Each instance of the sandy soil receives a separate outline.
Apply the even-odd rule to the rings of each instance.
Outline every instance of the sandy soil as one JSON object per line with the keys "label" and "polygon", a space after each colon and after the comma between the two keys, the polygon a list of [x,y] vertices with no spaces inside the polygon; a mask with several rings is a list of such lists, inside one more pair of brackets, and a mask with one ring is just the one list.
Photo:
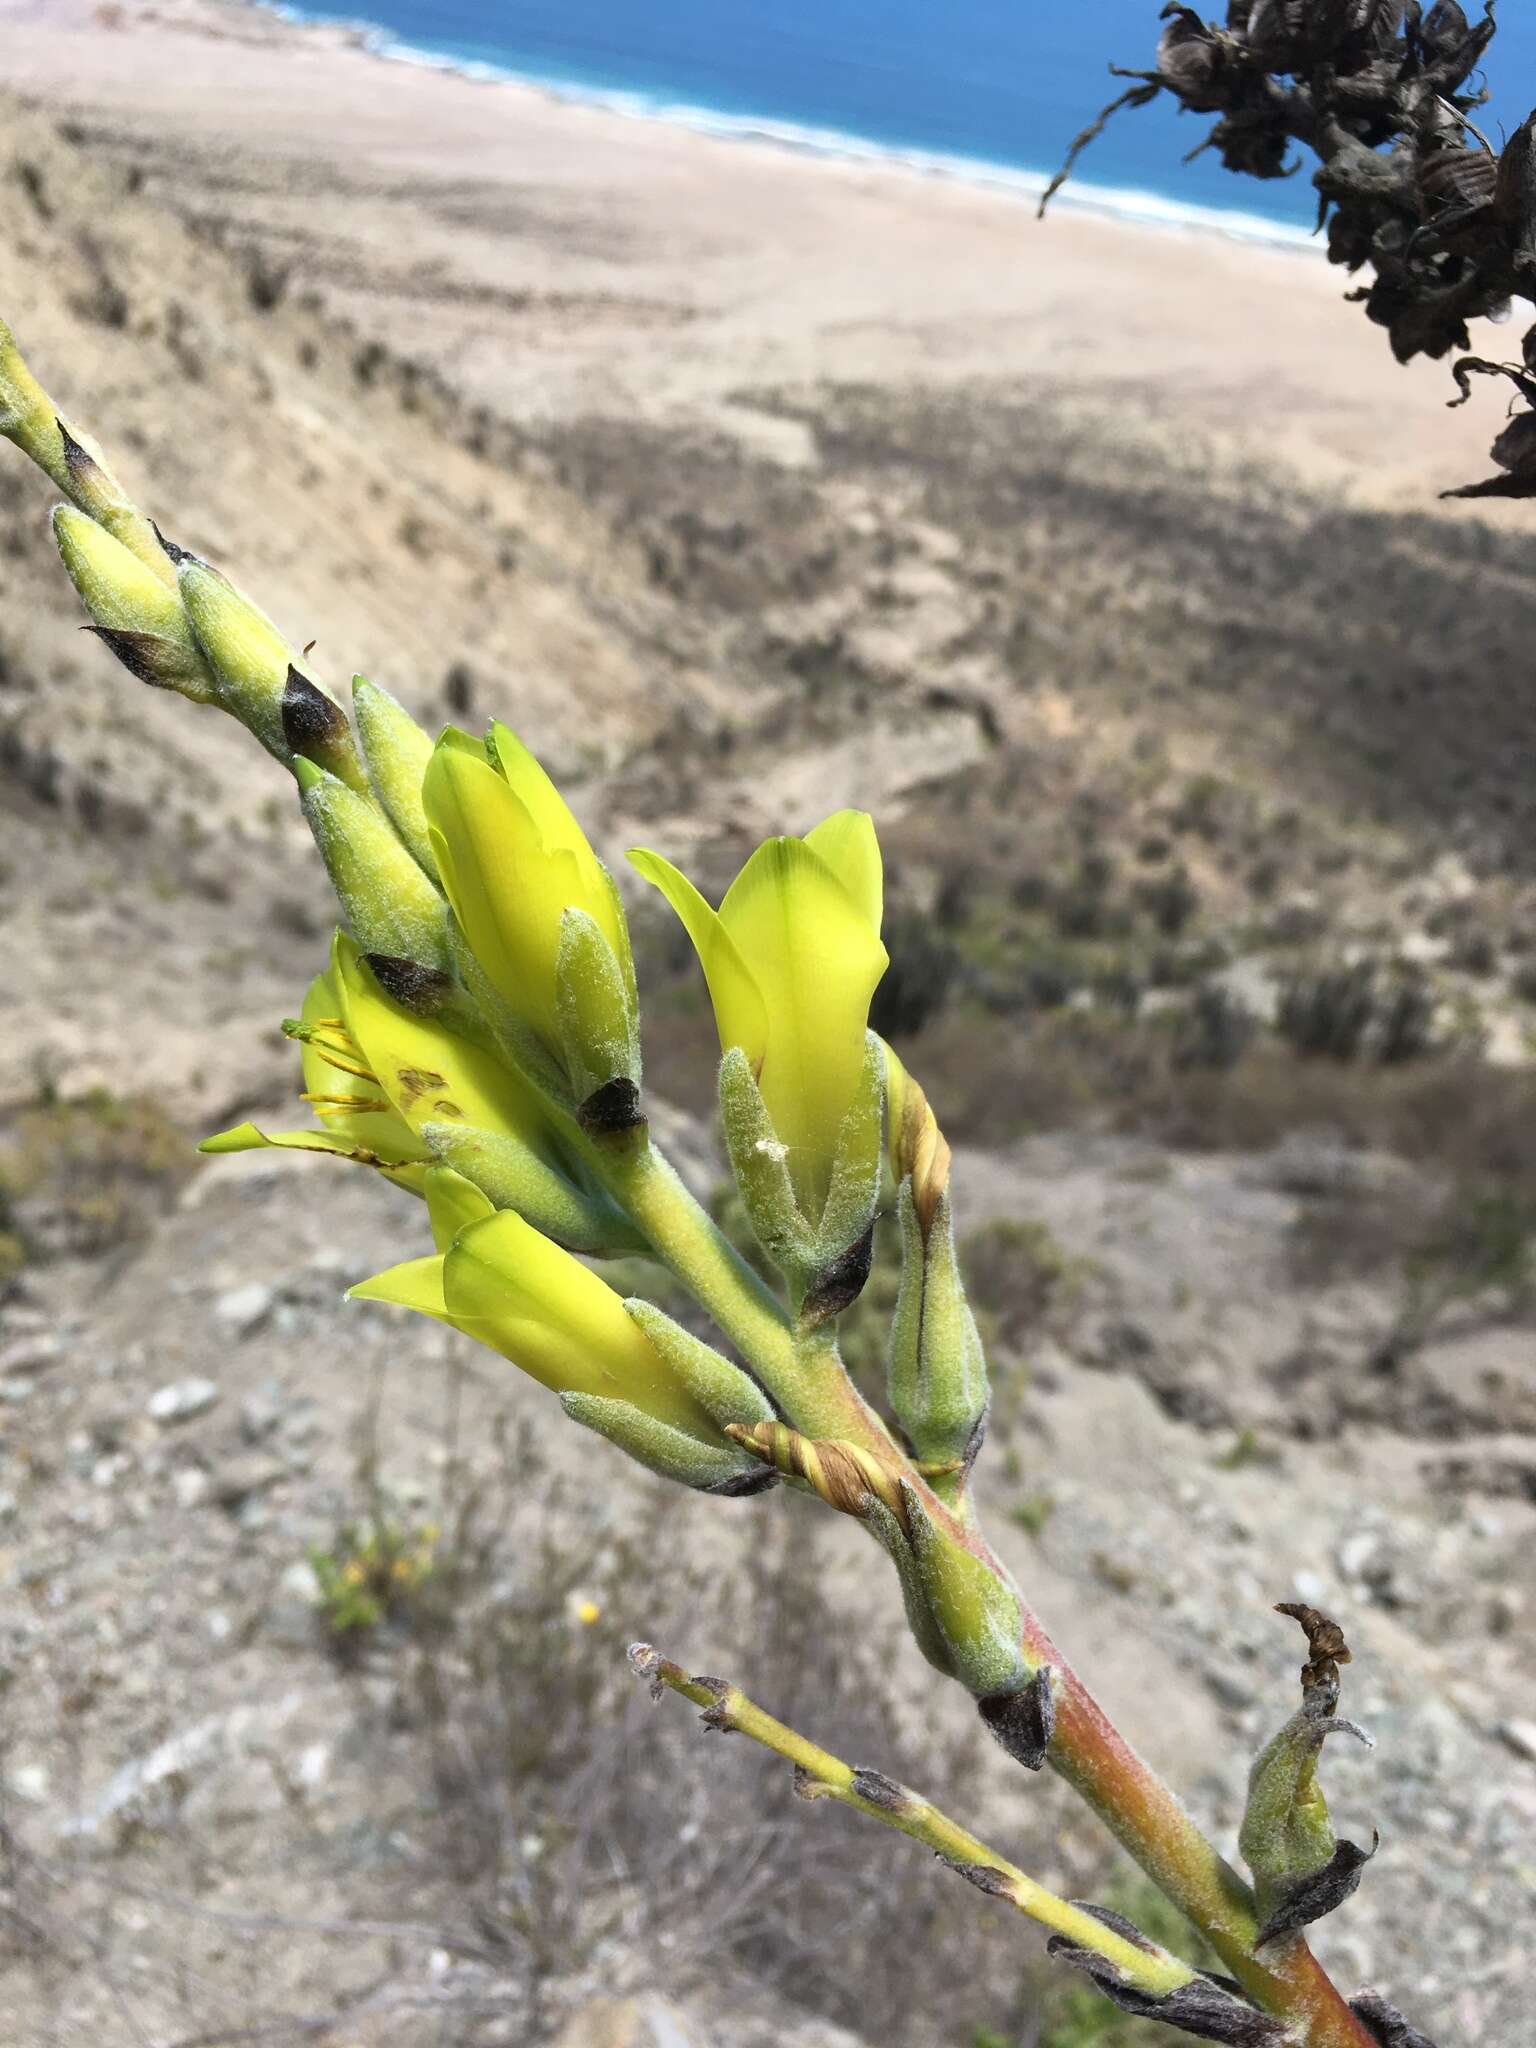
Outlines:
{"label": "sandy soil", "polygon": [[293,27],[229,0],[100,7],[77,0],[3,0],[0,82],[124,134],[167,185],[188,157],[228,180],[220,205],[235,221],[248,211],[291,248],[300,281],[449,371],[460,386],[531,419],[600,414],[711,417],[793,460],[797,437],[752,411],[754,389],[804,379],[868,381],[1047,377],[1121,395],[1129,414],[1269,462],[1277,457],[1367,503],[1403,507],[1476,473],[1502,401],[1492,390],[1449,416],[1443,367],[1393,367],[1379,335],[1341,302],[1348,283],[1316,256],[1106,223],[1064,206],[1042,226],[1019,199],[887,168],[831,162],[563,103],[517,84],[481,82],[373,57],[345,29]]}

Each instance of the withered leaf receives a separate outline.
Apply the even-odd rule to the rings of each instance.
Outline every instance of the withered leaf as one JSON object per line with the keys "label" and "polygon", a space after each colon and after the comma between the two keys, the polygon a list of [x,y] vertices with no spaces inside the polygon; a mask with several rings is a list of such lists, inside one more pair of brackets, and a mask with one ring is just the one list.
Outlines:
{"label": "withered leaf", "polygon": [[1350,2010],[1366,2024],[1383,2048],[1436,2048],[1429,2038],[1408,2022],[1404,2015],[1375,1992],[1365,1992],[1351,2001]]}
{"label": "withered leaf", "polygon": [[[1161,1998],[1126,1982],[1105,1958],[1059,1934],[1050,1939],[1047,1951],[1079,1968],[1116,2007],[1132,2015],[1153,2019],[1195,2038],[1228,2044],[1228,2048],[1266,2048],[1284,2038],[1284,2024],[1245,2002],[1230,1981],[1202,1974]],[[1154,1946],[1122,1915],[1090,1903],[1073,1902],[1137,1946],[1152,1952]]]}

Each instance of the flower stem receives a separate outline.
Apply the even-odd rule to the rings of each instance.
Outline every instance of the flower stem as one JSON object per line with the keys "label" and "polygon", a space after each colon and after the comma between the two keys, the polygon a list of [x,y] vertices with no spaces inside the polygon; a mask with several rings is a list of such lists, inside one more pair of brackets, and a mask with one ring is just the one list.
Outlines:
{"label": "flower stem", "polygon": [[[1039,1621],[1021,1601],[1024,1650],[1032,1669],[1048,1663],[1057,1674],[1057,1720],[1049,1760],[1154,1882],[1204,1935],[1256,2005],[1302,2027],[1306,2048],[1375,2048],[1375,2044],[1301,1939],[1267,1963],[1253,1957],[1258,1922],[1252,1890],[1208,1842],[1172,1793],[1123,1739],[1055,1646]],[[596,1159],[607,1183],[661,1258],[730,1338],[792,1426],[809,1438],[852,1443],[895,1469],[919,1491],[936,1526],[1011,1586],[1011,1576],[987,1545],[974,1521],[940,1498],[906,1457],[841,1367],[833,1323],[797,1329],[784,1305],[745,1262],[656,1149],[646,1143]]]}
{"label": "flower stem", "polygon": [[895,1466],[903,1464],[902,1456],[879,1418],[853,1386],[838,1357],[834,1322],[808,1328],[797,1325],[784,1302],[742,1257],[655,1147],[644,1143],[627,1150],[593,1148],[590,1156],[612,1192],[659,1257],[710,1315],[793,1426],[808,1435],[856,1441]]}

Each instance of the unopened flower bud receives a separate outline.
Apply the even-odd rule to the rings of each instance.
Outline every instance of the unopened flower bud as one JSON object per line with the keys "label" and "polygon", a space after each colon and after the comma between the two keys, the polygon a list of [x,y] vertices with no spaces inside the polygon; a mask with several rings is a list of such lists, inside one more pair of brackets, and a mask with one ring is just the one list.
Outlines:
{"label": "unopened flower bud", "polygon": [[191,627],[214,675],[219,703],[245,726],[275,758],[291,768],[300,757],[312,762],[363,794],[369,786],[342,706],[300,668],[301,658],[266,616],[208,564],[188,557],[177,570],[178,586]]}
{"label": "unopened flower bud", "polygon": [[155,574],[140,558],[93,520],[70,505],[58,505],[51,516],[54,535],[62,559],[99,636],[136,677],[158,687],[169,688],[198,703],[216,700],[216,686],[211,672],[195,640],[175,587]]}
{"label": "unopened flower bud", "polygon": [[432,971],[446,974],[450,966],[445,903],[393,830],[373,795],[363,795],[300,755],[293,763],[304,812],[354,936],[363,952],[411,962]]}
{"label": "unopened flower bud", "polygon": [[948,1192],[938,1198],[926,1237],[919,1221],[911,1176],[902,1182],[898,1202],[903,1251],[902,1281],[891,1333],[887,1382],[891,1408],[920,1460],[927,1464],[956,1464],[963,1473],[979,1449],[990,1399],[987,1366],[980,1335],[965,1293],[956,1251]]}
{"label": "unopened flower bud", "polygon": [[983,1561],[931,1515],[917,1489],[908,1481],[901,1482],[908,1529],[918,1577],[934,1626],[945,1644],[952,1673],[978,1697],[1020,1690],[1034,1676],[1022,1655],[1022,1609],[1016,1592],[997,1568]]}
{"label": "unopened flower bud", "polygon": [[626,920],[613,882],[545,771],[515,735],[498,723],[483,742],[450,728],[437,743],[423,781],[423,798],[433,858],[472,963],[460,965],[469,985],[490,1017],[499,1035],[532,1081],[576,1114],[591,1136],[618,1136],[640,1129],[638,1003]]}
{"label": "unopened flower bud", "polygon": [[422,796],[422,783],[432,752],[432,740],[391,694],[359,675],[353,678],[353,703],[362,749],[370,780],[397,834],[426,873],[437,879]]}
{"label": "unopened flower bud", "polygon": [[777,1483],[775,1473],[734,1445],[703,1443],[698,1437],[656,1419],[628,1401],[580,1393],[564,1393],[560,1403],[569,1417],[599,1434],[658,1475],[694,1490],[718,1496],[741,1497],[763,1492]]}
{"label": "unopened flower bud", "polygon": [[1260,1919],[1259,1947],[1293,1933],[1337,1907],[1357,1888],[1363,1867],[1373,1854],[1335,1836],[1316,1767],[1327,1736],[1346,1732],[1370,1747],[1372,1738],[1353,1722],[1334,1717],[1339,1691],[1338,1666],[1349,1654],[1337,1625],[1311,1608],[1289,1607],[1307,1629],[1311,1654],[1303,1673],[1303,1705],[1263,1750],[1251,1769],[1247,1804],[1239,1838],[1240,1851],[1254,1876]]}
{"label": "unopened flower bud", "polygon": [[99,450],[84,434],[71,431],[26,364],[10,329],[0,320],[0,433],[20,448],[82,513],[93,519],[167,585],[174,583],[174,571],[151,524],[134,504],[112,474]]}

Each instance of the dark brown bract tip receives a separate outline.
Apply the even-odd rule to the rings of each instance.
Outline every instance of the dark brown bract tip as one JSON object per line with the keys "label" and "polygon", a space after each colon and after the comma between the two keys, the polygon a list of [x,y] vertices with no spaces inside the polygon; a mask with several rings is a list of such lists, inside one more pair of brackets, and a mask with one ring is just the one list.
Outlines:
{"label": "dark brown bract tip", "polygon": [[1056,1709],[1051,1666],[1041,1666],[1025,1687],[1016,1691],[985,1696],[977,1701],[979,1715],[992,1735],[1014,1760],[1033,1772],[1040,1770],[1046,1762],[1055,1727]]}
{"label": "dark brown bract tip", "polygon": [[593,1091],[577,1108],[577,1119],[584,1132],[595,1138],[615,1138],[643,1128],[647,1121],[640,1107],[640,1094],[637,1084],[627,1076],[617,1076]]}
{"label": "dark brown bract tip", "polygon": [[435,1014],[456,986],[452,976],[444,971],[401,956],[370,952],[362,956],[383,992],[403,1007],[423,1016]]}
{"label": "dark brown bract tip", "polygon": [[[1156,1995],[1125,1981],[1107,1957],[1059,1934],[1048,1941],[1047,1952],[1073,1964],[1121,2011],[1155,2020],[1197,2038],[1228,2044],[1228,2048],[1270,2048],[1288,2035],[1285,2023],[1269,2016],[1247,2003],[1232,1980],[1201,1973],[1168,1994]],[[1158,1949],[1128,1919],[1112,1910],[1086,1902],[1072,1902],[1135,1946],[1154,1954]]]}
{"label": "dark brown bract tip", "polygon": [[884,1812],[897,1814],[912,1805],[911,1795],[896,1781],[876,1769],[856,1767],[853,1774],[852,1789],[860,1798]]}
{"label": "dark brown bract tip", "polygon": [[177,650],[161,636],[144,631],[88,626],[81,629],[99,638],[137,679],[159,688],[173,687],[173,672]]}
{"label": "dark brown bract tip", "polygon": [[284,737],[293,753],[306,756],[333,749],[348,737],[349,731],[345,715],[332,698],[290,664],[281,702],[281,715]]}
{"label": "dark brown bract tip", "polygon": [[856,1301],[868,1280],[872,1265],[875,1226],[872,1222],[859,1239],[826,1267],[809,1290],[801,1311],[802,1324],[814,1327],[843,1312]]}
{"label": "dark brown bract tip", "polygon": [[192,551],[185,549],[168,539],[156,523],[151,519],[151,527],[161,548],[171,562],[177,566],[187,562],[199,562],[201,558],[197,557]]}
{"label": "dark brown bract tip", "polygon": [[103,475],[101,467],[85,448],[74,438],[62,420],[56,417],[56,425],[61,438],[63,456],[67,470],[72,480],[82,485],[91,479]]}
{"label": "dark brown bract tip", "polygon": [[1291,1888],[1255,1938],[1256,1952],[1331,1914],[1359,1889],[1364,1866],[1373,1858],[1379,1845],[1379,1835],[1373,1835],[1372,1847],[1368,1852],[1349,1840],[1339,1840],[1329,1863]]}
{"label": "dark brown bract tip", "polygon": [[1351,2001],[1350,2009],[1365,2025],[1382,2048],[1436,2048],[1427,2036],[1409,2023],[1405,2016],[1378,1993],[1367,1991]]}

